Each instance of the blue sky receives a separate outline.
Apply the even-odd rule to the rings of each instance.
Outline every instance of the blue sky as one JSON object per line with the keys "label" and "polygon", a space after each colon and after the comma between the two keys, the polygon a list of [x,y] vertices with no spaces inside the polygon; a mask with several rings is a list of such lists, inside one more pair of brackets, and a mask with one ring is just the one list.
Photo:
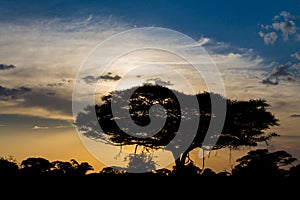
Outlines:
{"label": "blue sky", "polygon": [[272,20],[274,16],[278,15],[283,11],[288,11],[294,16],[298,16],[297,22],[299,23],[299,18],[300,2],[296,0],[287,1],[281,0],[275,2],[270,0],[258,1],[259,0],[249,1],[223,1],[219,0],[207,1],[185,1],[181,0],[169,1],[165,0],[141,1],[137,0],[125,1],[112,0],[100,1],[70,1],[55,0],[53,1],[3,1],[0,3],[1,11],[0,17],[2,21],[12,21],[24,23],[25,19],[31,19],[52,18],[56,17],[68,19],[73,18],[80,18],[91,14],[94,16],[111,16],[120,21],[140,27],[147,26],[156,26],[168,28],[176,30],[188,35],[194,39],[198,39],[203,36],[215,39],[217,41],[225,42],[237,47],[254,49],[259,55],[264,56],[267,61],[287,62],[290,58],[290,54],[297,50],[299,43],[291,39],[284,42],[280,37],[274,45],[265,46],[258,34],[261,29],[260,25],[273,24]]}
{"label": "blue sky", "polygon": [[[211,57],[219,67],[224,83],[226,92],[229,98],[246,100],[253,98],[264,98],[271,105],[270,109],[280,121],[281,126],[273,130],[287,136],[299,137],[300,124],[300,97],[299,93],[300,79],[300,0],[277,0],[227,1],[215,0],[209,1],[159,0],[147,1],[133,0],[129,1],[113,0],[99,1],[61,0],[45,1],[1,0],[0,5],[0,142],[0,152],[7,155],[15,155],[19,160],[32,155],[43,156],[53,159],[68,159],[73,153],[77,155],[79,160],[87,158],[94,164],[98,163],[82,147],[80,151],[74,147],[82,146],[72,125],[73,121],[72,110],[72,92],[75,77],[82,62],[97,44],[112,35],[136,27],[146,27],[151,26],[167,28],[180,32],[196,40],[211,53]],[[276,140],[272,149],[285,148],[300,159],[300,149],[298,140],[286,143],[282,140]],[[112,84],[117,73],[103,75],[111,79],[103,81],[107,86]],[[58,145],[58,130],[63,133],[64,139]],[[29,144],[23,145],[23,138]],[[128,39],[128,43],[136,41]],[[119,48],[117,43],[114,48]]]}

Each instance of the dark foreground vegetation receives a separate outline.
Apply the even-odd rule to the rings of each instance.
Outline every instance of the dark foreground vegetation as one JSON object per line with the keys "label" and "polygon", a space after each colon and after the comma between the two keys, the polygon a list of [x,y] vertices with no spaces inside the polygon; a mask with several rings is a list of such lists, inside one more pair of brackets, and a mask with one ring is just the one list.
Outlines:
{"label": "dark foreground vegetation", "polygon": [[[225,197],[230,197],[240,188],[244,188],[245,195],[250,195],[262,191],[275,194],[286,183],[291,183],[300,179],[300,165],[295,164],[297,159],[284,150],[271,152],[263,148],[258,150],[257,145],[263,143],[268,144],[272,138],[280,136],[268,130],[272,127],[280,125],[277,118],[268,110],[269,106],[265,100],[260,99],[245,101],[227,99],[217,94],[203,93],[195,95],[199,103],[198,109],[189,104],[179,103],[178,98],[190,101],[193,96],[168,89],[160,86],[144,85],[143,87],[130,89],[122,91],[117,91],[102,98],[102,104],[88,107],[82,112],[78,114],[75,124],[80,132],[88,138],[109,143],[119,147],[128,146],[134,147],[134,151],[128,157],[129,162],[127,168],[117,168],[110,166],[104,168],[100,171],[94,171],[93,166],[86,162],[79,163],[74,159],[67,161],[50,161],[44,158],[36,157],[31,157],[19,162],[10,157],[0,157],[0,175],[1,181],[8,177],[8,180],[25,179],[25,182],[21,182],[21,187],[26,186],[26,180],[34,180],[36,186],[43,186],[43,180],[54,180],[54,186],[61,189],[71,184],[79,190],[83,185],[93,192],[106,192],[103,188],[113,189],[110,195],[124,194],[133,195],[137,188],[147,193],[149,186],[152,192],[158,190],[163,191],[167,194],[173,193],[196,194],[200,196],[204,189],[226,188]],[[215,102],[226,103],[226,117],[223,128],[220,132],[216,132],[212,137],[218,136],[218,141],[214,144],[206,140],[209,150],[217,151],[225,148],[237,150],[245,148],[254,149],[236,160],[236,165],[229,171],[216,172],[212,169],[205,167],[204,158],[199,168],[199,161],[191,160],[190,153],[197,148],[202,148],[211,121],[220,117],[220,113],[211,110],[211,97]],[[167,116],[164,127],[157,133],[148,137],[137,137],[128,134],[123,130],[131,130],[130,123],[125,124],[125,129],[119,128],[112,113],[111,105],[112,100],[121,105],[129,105],[120,108],[126,109],[134,123],[140,126],[145,126],[152,122],[148,114],[152,105],[159,104],[164,107]],[[174,157],[174,166],[170,168],[156,169],[155,162],[146,154],[167,146],[165,150],[170,151]],[[183,136],[192,132],[194,130],[194,137],[187,149],[182,148],[183,144],[176,136]],[[180,129],[181,123],[188,124],[199,120],[198,130]],[[146,173],[128,173],[131,171],[150,171]],[[96,126],[101,126],[103,133],[98,133]],[[123,193],[119,192],[123,187],[130,189]],[[96,114],[98,122],[90,121]],[[159,118],[163,115],[158,111],[155,115]],[[189,188],[193,185],[194,189],[179,189],[183,187]],[[130,94],[130,100],[124,99]],[[272,187],[270,191],[265,188]],[[10,186],[14,187],[15,181]],[[169,185],[173,186],[170,190]],[[72,180],[67,182],[63,180]]]}
{"label": "dark foreground vegetation", "polygon": [[37,157],[31,157],[24,160],[19,164],[13,159],[11,157],[7,158],[0,158],[0,176],[3,177],[47,177],[51,176],[62,177],[84,177],[82,176],[91,177],[221,177],[225,177],[261,178],[278,178],[283,179],[300,178],[300,164],[294,166],[293,163],[297,160],[285,151],[280,151],[270,152],[266,149],[258,149],[256,150],[250,151],[244,156],[237,159],[237,163],[231,171],[215,172],[209,168],[201,169],[193,164],[192,161],[179,170],[174,165],[173,169],[160,169],[145,173],[129,173],[125,170],[121,170],[111,167],[106,167],[98,172],[94,172],[92,166],[86,162],[79,163],[74,159],[67,161],[55,161],[51,162],[45,158]]}

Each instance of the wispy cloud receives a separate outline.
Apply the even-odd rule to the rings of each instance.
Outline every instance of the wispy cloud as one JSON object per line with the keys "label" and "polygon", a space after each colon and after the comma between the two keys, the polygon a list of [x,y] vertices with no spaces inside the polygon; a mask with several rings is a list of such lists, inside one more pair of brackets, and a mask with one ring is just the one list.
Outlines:
{"label": "wispy cloud", "polygon": [[288,117],[296,118],[300,118],[300,114],[293,114]]}
{"label": "wispy cloud", "polygon": [[59,126],[55,126],[54,128],[59,129],[68,128],[70,126],[62,125],[57,125]]}
{"label": "wispy cloud", "polygon": [[53,83],[48,83],[47,86],[50,87],[61,87],[67,84],[72,84],[73,80],[69,79],[61,79],[60,81]]}
{"label": "wispy cloud", "polygon": [[7,70],[12,69],[17,67],[14,65],[12,65],[0,64],[0,70]]}
{"label": "wispy cloud", "polygon": [[284,18],[285,22],[286,21],[290,19],[294,19],[295,17],[291,15],[291,13],[286,11],[282,11],[279,15],[274,16],[273,20],[277,20],[281,18],[281,17]]}
{"label": "wispy cloud", "polygon": [[31,128],[34,130],[47,129],[50,127],[46,126],[35,125]]}
{"label": "wispy cloud", "polygon": [[[4,21],[0,21],[0,41],[1,45],[0,52],[0,61],[5,64],[0,64],[0,70],[5,70],[5,76],[1,76],[0,83],[0,114],[21,114],[44,117],[53,119],[62,118],[68,120],[72,119],[72,101],[73,81],[82,62],[95,46],[112,35],[121,31],[128,29],[127,25],[111,16],[103,16],[99,15],[95,16],[91,14],[85,15],[81,13],[75,18],[62,18],[66,16],[52,18],[48,17],[32,18],[28,19],[26,18]],[[107,74],[107,76],[99,77],[108,80],[118,80],[120,77]]]}

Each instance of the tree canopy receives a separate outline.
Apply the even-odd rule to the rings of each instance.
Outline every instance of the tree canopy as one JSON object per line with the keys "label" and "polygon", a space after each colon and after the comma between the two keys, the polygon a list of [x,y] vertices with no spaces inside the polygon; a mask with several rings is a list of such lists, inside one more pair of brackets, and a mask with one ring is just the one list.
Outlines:
{"label": "tree canopy", "polygon": [[[180,146],[182,141],[178,141],[174,140],[176,135],[181,134],[183,138],[191,133],[188,129],[180,133],[179,128],[182,121],[188,123],[200,118],[198,128],[195,136],[188,149],[180,155],[180,158],[176,160],[176,165],[184,165],[189,152],[196,148],[201,148],[211,120],[215,118],[219,117],[218,113],[212,113],[211,104],[211,99],[212,95],[216,99],[225,100],[227,108],[226,119],[221,133],[216,133],[215,137],[220,136],[217,142],[213,147],[214,150],[220,149],[228,147],[237,149],[243,146],[256,146],[261,142],[268,142],[272,137],[279,136],[275,133],[266,132],[270,127],[278,125],[278,121],[271,112],[268,111],[269,104],[264,100],[260,99],[247,101],[231,100],[217,94],[205,92],[196,94],[199,108],[192,107],[196,105],[179,102],[178,98],[187,99],[187,103],[192,96],[161,86],[147,84],[142,86],[120,91],[115,91],[108,95],[102,97],[102,104],[87,107],[84,112],[78,114],[76,121],[76,125],[83,133],[87,137],[94,139],[101,139],[109,142],[117,146],[135,145],[142,147],[147,151],[163,148],[167,145],[173,154]],[[165,121],[164,127],[155,134],[148,137],[138,137],[126,133],[131,129],[129,121],[124,127],[119,127],[115,120],[117,120],[112,111],[112,103],[129,106],[120,108],[130,113],[131,119],[134,123],[140,126],[145,126],[152,122],[149,116],[151,107],[154,105],[160,104],[165,110],[165,115],[163,111],[156,111],[155,116]],[[92,109],[96,110],[97,119],[99,124],[92,124],[89,120]],[[93,127],[100,125],[103,131],[102,134]],[[126,99],[129,95],[131,99]],[[163,118],[166,114],[166,119]],[[141,133],[147,135],[148,133]]]}

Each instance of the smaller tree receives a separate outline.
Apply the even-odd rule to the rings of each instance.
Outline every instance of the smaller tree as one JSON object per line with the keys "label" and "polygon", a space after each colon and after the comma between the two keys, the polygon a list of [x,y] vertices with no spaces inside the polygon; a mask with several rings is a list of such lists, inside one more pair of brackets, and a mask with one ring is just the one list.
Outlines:
{"label": "smaller tree", "polygon": [[99,173],[101,175],[106,175],[104,176],[108,175],[111,176],[124,175],[126,172],[125,171],[120,169],[120,170],[113,167],[106,167],[102,169]]}
{"label": "smaller tree", "polygon": [[300,178],[300,164],[299,164],[295,166],[294,166],[289,169],[288,176],[290,178]]}
{"label": "smaller tree", "polygon": [[156,169],[156,164],[152,157],[150,155],[143,153],[140,154],[129,154],[127,158],[124,160],[128,160],[129,162],[126,168],[127,171],[132,172],[143,172],[147,171],[150,172]]}
{"label": "smaller tree", "polygon": [[86,175],[87,172],[91,170],[95,170],[94,169],[89,163],[85,162],[80,163],[80,165],[76,160],[75,167],[75,171],[76,173],[74,174],[78,175],[83,176],[81,175]]}
{"label": "smaller tree", "polygon": [[0,158],[0,177],[3,176],[10,176],[18,174],[19,167],[14,159],[12,159],[12,157],[5,158],[1,157]]}
{"label": "smaller tree", "polygon": [[86,162],[83,162],[79,164],[75,159],[71,159],[70,162],[56,161],[52,162],[53,168],[51,171],[52,174],[57,175],[70,175],[72,176],[85,175],[88,171],[93,170],[93,167]]}
{"label": "smaller tree", "polygon": [[238,165],[236,165],[232,171],[232,175],[235,176],[259,177],[284,177],[286,172],[282,167],[292,164],[292,163],[297,160],[290,154],[285,151],[278,151],[270,153],[267,149],[257,149],[259,150],[255,150],[248,152],[248,154],[238,159],[237,158]]}
{"label": "smaller tree", "polygon": [[32,157],[22,161],[21,164],[21,170],[23,175],[44,175],[49,174],[53,165],[53,164],[46,159],[42,158],[36,158]]}
{"label": "smaller tree", "polygon": [[70,162],[58,161],[54,161],[53,163],[52,161],[53,167],[52,171],[51,169],[51,174],[54,175],[68,175],[72,174],[73,169],[74,171],[72,164]]}

